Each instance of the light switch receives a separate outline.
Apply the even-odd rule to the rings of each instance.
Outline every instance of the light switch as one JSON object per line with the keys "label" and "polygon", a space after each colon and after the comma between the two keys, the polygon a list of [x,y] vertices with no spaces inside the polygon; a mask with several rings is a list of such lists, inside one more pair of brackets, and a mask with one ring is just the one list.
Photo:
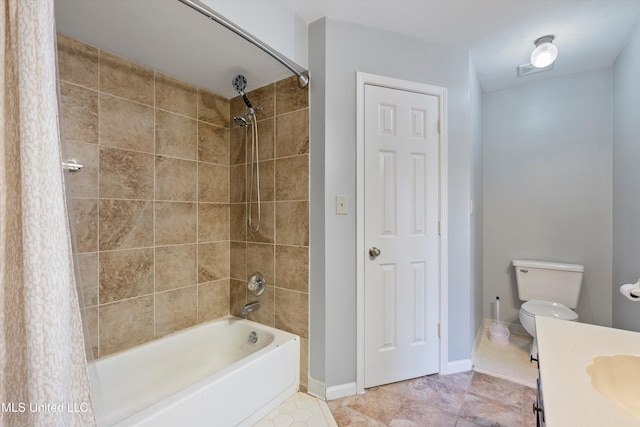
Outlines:
{"label": "light switch", "polygon": [[336,198],[336,214],[339,215],[344,215],[348,214],[347,201],[347,196],[341,195],[337,195]]}

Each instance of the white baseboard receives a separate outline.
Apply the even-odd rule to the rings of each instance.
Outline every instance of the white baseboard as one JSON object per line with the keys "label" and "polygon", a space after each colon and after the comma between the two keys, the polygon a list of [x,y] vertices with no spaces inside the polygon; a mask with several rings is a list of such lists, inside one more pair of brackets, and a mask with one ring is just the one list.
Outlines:
{"label": "white baseboard", "polygon": [[326,391],[324,382],[317,380],[310,376],[308,377],[307,393],[322,400],[326,400]]}
{"label": "white baseboard", "polygon": [[333,400],[357,394],[357,390],[355,381],[350,383],[347,383],[339,385],[327,387],[326,390],[326,400]]}
{"label": "white baseboard", "polygon": [[447,370],[446,374],[453,374],[457,373],[470,371],[473,367],[471,359],[464,359],[460,360],[448,362],[447,366]]}

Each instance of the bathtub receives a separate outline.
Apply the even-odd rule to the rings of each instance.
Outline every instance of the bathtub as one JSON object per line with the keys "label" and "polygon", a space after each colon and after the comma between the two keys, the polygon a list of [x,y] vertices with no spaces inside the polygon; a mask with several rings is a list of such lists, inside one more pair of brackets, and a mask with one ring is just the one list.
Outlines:
{"label": "bathtub", "polygon": [[[244,319],[228,316],[198,325],[151,342],[97,360],[89,364],[96,416],[99,426],[171,426],[209,426],[224,427],[253,425],[299,389],[299,363],[300,341],[298,336]],[[249,341],[253,331],[258,340],[254,343]]]}

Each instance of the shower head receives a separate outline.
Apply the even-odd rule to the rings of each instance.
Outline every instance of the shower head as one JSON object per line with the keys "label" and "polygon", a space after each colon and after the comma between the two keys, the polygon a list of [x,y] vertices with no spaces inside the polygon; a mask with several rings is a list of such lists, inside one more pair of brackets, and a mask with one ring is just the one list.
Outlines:
{"label": "shower head", "polygon": [[244,95],[247,84],[247,80],[246,80],[245,76],[240,74],[235,76],[232,81],[232,84],[234,88],[239,94]]}
{"label": "shower head", "polygon": [[234,116],[234,118],[233,119],[235,124],[240,127],[247,127],[248,125],[247,119],[241,116]]}
{"label": "shower head", "polygon": [[247,107],[251,110],[253,110],[253,107],[246,95],[245,90],[247,85],[247,81],[244,75],[239,74],[234,77],[232,81],[232,85],[236,91],[240,94]]}

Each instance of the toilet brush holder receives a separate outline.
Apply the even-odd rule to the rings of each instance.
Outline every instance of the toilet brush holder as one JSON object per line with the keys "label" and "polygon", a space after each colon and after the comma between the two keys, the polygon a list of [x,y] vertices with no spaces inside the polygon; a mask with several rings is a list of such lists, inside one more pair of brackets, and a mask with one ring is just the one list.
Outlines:
{"label": "toilet brush holder", "polygon": [[501,324],[497,323],[492,323],[489,328],[489,337],[490,341],[495,343],[502,344],[508,344],[509,342],[510,333],[509,329],[505,326]]}
{"label": "toilet brush holder", "polygon": [[497,296],[495,305],[496,311],[496,321],[490,325],[489,330],[489,337],[490,341],[495,343],[502,344],[508,344],[509,340],[510,333],[509,329],[505,326],[499,323],[499,314],[500,300]]}

